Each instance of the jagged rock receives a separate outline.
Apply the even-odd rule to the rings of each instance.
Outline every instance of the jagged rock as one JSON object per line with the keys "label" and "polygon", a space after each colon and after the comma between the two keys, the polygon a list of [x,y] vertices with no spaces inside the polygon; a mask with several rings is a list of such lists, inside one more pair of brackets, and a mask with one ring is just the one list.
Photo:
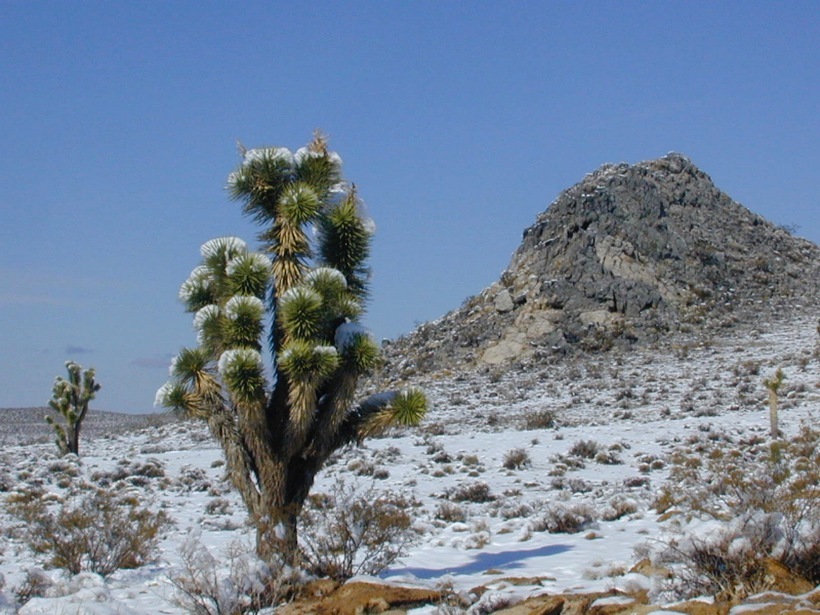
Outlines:
{"label": "jagged rock", "polygon": [[494,302],[495,309],[499,312],[503,313],[508,312],[514,309],[515,305],[510,294],[506,289],[502,289],[495,297]]}
{"label": "jagged rock", "polygon": [[349,582],[330,592],[322,591],[316,596],[295,601],[278,608],[276,612],[285,615],[361,615],[365,613],[387,613],[392,609],[401,614],[410,608],[440,601],[441,593],[431,590],[356,582]]}
{"label": "jagged rock", "polygon": [[[670,154],[659,159],[634,164],[605,165],[565,191],[524,231],[522,242],[500,280],[447,315],[394,342],[386,351],[386,378],[396,380],[415,372],[433,372],[458,366],[479,368],[516,364],[523,367],[557,360],[569,353],[667,341],[676,336],[708,336],[737,324],[775,318],[816,304],[820,282],[820,248],[759,217],[731,199],[685,156]],[[407,358],[402,366],[391,358],[400,356]]]}

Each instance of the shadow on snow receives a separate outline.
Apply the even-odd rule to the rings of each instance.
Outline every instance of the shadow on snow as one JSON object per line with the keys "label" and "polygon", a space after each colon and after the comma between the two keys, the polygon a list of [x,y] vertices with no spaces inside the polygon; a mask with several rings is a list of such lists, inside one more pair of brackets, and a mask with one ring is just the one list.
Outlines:
{"label": "shadow on snow", "polygon": [[568,545],[548,545],[536,549],[505,551],[498,553],[492,553],[482,552],[468,562],[459,566],[440,568],[408,567],[392,569],[381,574],[380,577],[387,578],[395,576],[412,575],[420,579],[427,579],[439,577],[445,575],[475,574],[484,572],[490,569],[498,569],[513,570],[523,568],[528,559],[557,555],[569,551],[572,547]]}

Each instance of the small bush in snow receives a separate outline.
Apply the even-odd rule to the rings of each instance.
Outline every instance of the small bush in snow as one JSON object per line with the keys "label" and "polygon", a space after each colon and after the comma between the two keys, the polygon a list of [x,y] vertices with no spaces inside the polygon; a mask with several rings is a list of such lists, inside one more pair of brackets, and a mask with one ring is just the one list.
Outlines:
{"label": "small bush in snow", "polygon": [[622,461],[615,451],[611,450],[601,450],[596,453],[594,457],[595,462],[600,464],[607,465],[619,465],[623,463]]}
{"label": "small bush in snow", "polygon": [[209,501],[205,507],[206,514],[213,515],[225,515],[230,514],[231,510],[230,502],[223,498],[219,497]]}
{"label": "small bush in snow", "polygon": [[9,503],[9,512],[26,522],[24,537],[33,553],[44,556],[48,566],[64,569],[73,574],[88,571],[107,577],[120,568],[135,568],[154,560],[156,548],[162,532],[171,522],[164,512],[154,512],[141,506],[135,501],[102,489],[93,488],[59,504],[54,511],[43,498],[33,498],[26,501],[17,500]]}
{"label": "small bush in snow", "polygon": [[339,480],[329,494],[311,495],[300,519],[300,546],[307,569],[314,574],[342,581],[359,574],[376,575],[402,555],[415,538],[408,509],[417,503],[401,495],[387,492],[378,493],[372,488],[357,494],[352,487]]}
{"label": "small bush in snow", "polygon": [[545,531],[552,533],[577,533],[586,529],[597,520],[595,512],[590,506],[583,504],[568,505],[559,503],[550,505],[542,516],[531,522],[531,529],[538,532]]}
{"label": "small bush in snow", "polygon": [[607,505],[601,513],[601,518],[607,521],[611,521],[616,520],[628,515],[638,512],[638,505],[636,501],[628,497],[619,494],[612,497]]}
{"label": "small bush in snow", "polygon": [[527,430],[553,429],[556,425],[555,415],[553,411],[546,409],[528,413],[524,418],[524,428]]}
{"label": "small bush in snow", "polygon": [[440,503],[437,507],[435,514],[435,518],[444,521],[452,523],[455,522],[464,522],[466,519],[466,512],[459,506],[450,502],[445,501]]}
{"label": "small bush in snow", "polygon": [[592,440],[581,440],[573,444],[569,451],[569,455],[586,459],[594,459],[600,450],[601,448],[599,444]]}
{"label": "small bush in snow", "polygon": [[210,490],[213,486],[204,469],[187,465],[180,468],[180,473],[175,482],[176,487],[182,492],[205,492]]}
{"label": "small bush in snow", "polygon": [[520,469],[530,465],[531,461],[529,454],[524,448],[517,448],[509,451],[504,455],[503,462],[503,467],[510,470]]}
{"label": "small bush in snow", "polygon": [[200,542],[198,533],[191,533],[181,547],[180,553],[181,565],[168,576],[176,591],[172,602],[186,612],[198,615],[230,615],[242,613],[255,613],[265,607],[277,605],[303,583],[296,573],[280,564],[263,562],[255,556],[253,546],[233,544],[227,551],[224,557],[217,558]]}
{"label": "small bush in snow", "polygon": [[123,481],[127,482],[136,486],[145,486],[150,478],[163,478],[165,474],[164,466],[160,461],[154,458],[150,458],[142,462],[136,461],[131,461],[126,459],[120,460],[116,468],[110,471],[97,471],[92,474],[91,479],[96,482],[102,487],[106,487],[118,482]]}
{"label": "small bush in snow", "polygon": [[23,605],[33,598],[45,596],[47,590],[54,585],[53,581],[48,576],[45,572],[38,568],[31,568],[26,571],[26,577],[24,581],[15,591],[15,596],[18,604]]}
{"label": "small bush in snow", "polygon": [[486,482],[476,482],[474,483],[459,485],[446,491],[445,496],[450,500],[456,502],[466,502],[483,503],[492,501],[496,498],[491,494],[490,487]]}

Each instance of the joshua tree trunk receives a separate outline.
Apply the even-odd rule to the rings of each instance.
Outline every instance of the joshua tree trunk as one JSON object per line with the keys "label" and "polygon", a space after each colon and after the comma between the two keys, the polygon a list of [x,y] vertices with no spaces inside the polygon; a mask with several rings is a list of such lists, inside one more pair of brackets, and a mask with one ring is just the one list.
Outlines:
{"label": "joshua tree trunk", "polygon": [[764,384],[768,390],[768,397],[770,412],[770,434],[772,439],[776,439],[779,437],[778,420],[778,393],[785,378],[785,374],[779,367],[773,378],[764,380]]}
{"label": "joshua tree trunk", "polygon": [[768,393],[769,406],[770,410],[770,434],[772,439],[776,439],[778,436],[778,396],[776,391],[770,389]]}

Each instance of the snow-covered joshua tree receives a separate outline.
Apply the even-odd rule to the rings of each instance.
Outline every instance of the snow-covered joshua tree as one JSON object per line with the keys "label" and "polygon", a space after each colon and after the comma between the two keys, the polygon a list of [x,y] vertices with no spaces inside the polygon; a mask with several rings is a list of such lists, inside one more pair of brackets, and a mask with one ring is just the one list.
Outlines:
{"label": "snow-covered joshua tree", "polygon": [[[180,298],[193,316],[199,347],[183,349],[171,364],[171,381],[158,390],[158,404],[204,420],[224,450],[230,478],[241,495],[257,530],[257,551],[268,559],[278,552],[293,563],[297,552],[297,519],[318,471],[336,449],[379,433],[395,424],[418,425],[426,410],[426,399],[418,388],[381,393],[355,403],[357,379],[375,367],[379,359],[378,346],[359,322],[367,293],[368,269],[365,265],[374,225],[364,214],[355,189],[342,181],[340,157],[327,149],[326,139],[318,133],[310,144],[294,153],[284,148],[243,150],[241,166],[227,178],[231,197],[242,202],[244,212],[265,228],[260,235],[265,253],[251,252],[243,241],[232,236],[214,239],[201,246],[202,261],[180,288]],[[270,352],[269,362],[263,358],[263,349]]]}
{"label": "snow-covered joshua tree", "polygon": [[49,415],[45,417],[47,422],[54,428],[56,436],[56,443],[62,455],[70,454],[79,455],[79,438],[82,425],[88,411],[89,402],[94,399],[101,386],[95,379],[95,372],[92,367],[84,371],[80,365],[72,361],[67,361],[65,365],[68,373],[68,380],[58,376],[54,383],[52,397],[48,403],[53,410],[63,417],[64,421],[62,425]]}

